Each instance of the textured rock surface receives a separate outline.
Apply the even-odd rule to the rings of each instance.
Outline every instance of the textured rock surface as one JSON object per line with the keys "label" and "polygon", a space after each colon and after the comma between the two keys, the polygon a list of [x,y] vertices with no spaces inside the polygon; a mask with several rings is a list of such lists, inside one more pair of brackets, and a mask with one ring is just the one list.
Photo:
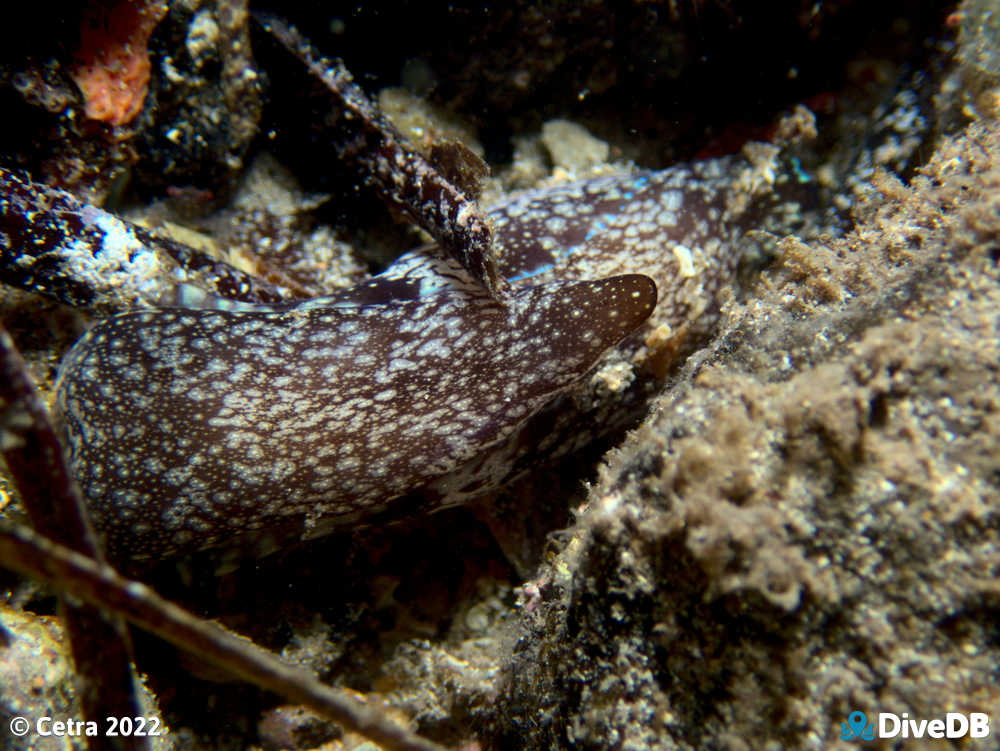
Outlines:
{"label": "textured rock surface", "polygon": [[[0,610],[0,720],[3,730],[0,739],[0,749],[16,749],[19,741],[10,735],[9,724],[15,717],[36,718],[44,715],[63,717],[79,717],[80,710],[69,656],[62,642],[62,631],[55,619],[3,607]],[[53,737],[45,738],[33,737],[34,748],[40,751],[59,751],[84,748],[85,744],[79,739]]]}
{"label": "textured rock surface", "polygon": [[[55,721],[83,720],[78,687],[64,630],[58,619],[52,616],[43,616],[0,604],[0,729],[0,750],[5,751],[79,751],[87,748],[85,730],[78,726],[76,732],[37,734],[33,730],[22,736],[15,736],[10,729],[15,718],[27,719],[33,729],[39,718],[48,717]],[[158,730],[151,742],[152,751],[173,751],[176,747],[172,731],[163,724],[154,700],[147,692],[140,692],[145,717],[155,718]]]}
{"label": "textured rock surface", "polygon": [[994,124],[971,126],[962,136],[945,142],[909,188],[883,175],[871,204],[857,208],[858,227],[844,239],[809,248],[789,238],[779,263],[762,279],[759,296],[728,309],[723,333],[654,404],[646,421],[609,458],[570,539],[533,585],[538,592],[508,672],[510,701],[497,712],[497,730],[506,741],[525,740],[523,727],[534,725],[528,748],[701,748],[828,747],[839,742],[840,724],[853,709],[939,718],[947,711],[1000,713],[1000,693],[996,688],[1000,499],[1000,379],[1000,274],[997,267],[1000,130]]}

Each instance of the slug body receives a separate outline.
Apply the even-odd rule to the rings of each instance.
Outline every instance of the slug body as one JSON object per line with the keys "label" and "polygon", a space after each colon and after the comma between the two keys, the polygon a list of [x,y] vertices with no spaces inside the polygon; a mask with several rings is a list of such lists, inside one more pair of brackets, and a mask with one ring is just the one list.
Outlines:
{"label": "slug body", "polygon": [[[406,254],[383,274],[330,298],[268,307],[229,304],[230,310],[173,308],[127,313],[103,320],[74,347],[61,368],[56,402],[74,468],[112,558],[159,558],[248,538],[274,542],[322,534],[334,527],[383,512],[453,504],[497,487],[524,467],[533,452],[550,456],[571,450],[633,416],[657,379],[642,368],[649,349],[635,333],[661,303],[647,329],[681,330],[709,320],[717,291],[729,283],[735,266],[741,217],[726,215],[729,178],[723,166],[710,165],[573,183],[516,197],[492,210],[501,271],[513,284],[506,306],[491,299],[457,263],[424,251]],[[598,362],[615,377],[583,379]]]}
{"label": "slug body", "polygon": [[112,552],[131,557],[162,557],[195,547],[212,547],[241,535],[282,537],[320,534],[326,524],[375,513],[392,500],[462,466],[508,436],[552,397],[583,375],[605,350],[636,328],[653,310],[657,293],[650,279],[635,274],[594,282],[553,283],[520,291],[503,308],[485,295],[473,300],[446,291],[390,305],[294,307],[282,312],[175,310],[130,313],[108,319],[89,332],[70,354],[59,390],[59,408],[73,451],[72,461]]}

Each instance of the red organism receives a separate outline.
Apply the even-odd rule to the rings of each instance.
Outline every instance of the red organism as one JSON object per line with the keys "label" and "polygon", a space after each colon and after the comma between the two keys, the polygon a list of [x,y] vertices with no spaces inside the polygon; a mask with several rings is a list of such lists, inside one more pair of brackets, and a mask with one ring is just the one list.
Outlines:
{"label": "red organism", "polygon": [[95,2],[83,13],[80,32],[80,42],[75,54],[75,63],[70,74],[84,95],[86,117],[114,126],[123,125],[131,121],[142,110],[150,75],[150,64],[147,47],[150,36],[167,11],[167,3],[162,0],[118,0],[110,3]]}

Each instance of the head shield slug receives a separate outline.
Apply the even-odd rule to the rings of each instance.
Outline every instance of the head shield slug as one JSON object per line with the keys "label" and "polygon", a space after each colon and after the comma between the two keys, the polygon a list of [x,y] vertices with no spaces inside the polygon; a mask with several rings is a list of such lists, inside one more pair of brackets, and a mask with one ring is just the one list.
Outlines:
{"label": "head shield slug", "polygon": [[[672,341],[714,325],[719,294],[732,283],[742,236],[788,213],[741,208],[737,160],[716,160],[655,172],[591,179],[523,193],[491,209],[502,273],[514,289],[507,305],[500,308],[457,263],[426,252],[408,252],[380,275],[328,298],[267,308],[215,300],[215,310],[181,308],[124,314],[104,321],[81,340],[62,365],[57,402],[74,466],[95,519],[113,556],[157,558],[244,539],[278,543],[417,503],[455,504],[502,485],[538,460],[560,456],[633,421],[656,385],[657,369],[649,332],[665,336],[664,358],[677,357]],[[584,378],[603,352],[624,339],[600,365],[608,377]],[[174,302],[188,307],[205,301],[183,293]],[[640,270],[651,276],[618,275]]]}
{"label": "head shield slug", "polygon": [[656,304],[656,286],[647,276],[628,275],[587,282],[555,282],[518,290],[504,307],[489,298],[446,290],[381,304],[305,303],[280,310],[169,309],[121,314],[99,323],[69,353],[59,375],[57,406],[75,470],[112,558],[158,558],[247,538],[314,536],[334,525],[385,511],[394,500],[475,462],[591,369],[603,352],[643,324]]}

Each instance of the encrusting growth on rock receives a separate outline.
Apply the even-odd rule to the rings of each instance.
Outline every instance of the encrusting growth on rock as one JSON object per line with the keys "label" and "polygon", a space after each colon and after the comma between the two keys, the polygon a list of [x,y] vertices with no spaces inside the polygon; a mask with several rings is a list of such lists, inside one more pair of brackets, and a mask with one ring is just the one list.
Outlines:
{"label": "encrusting growth on rock", "polygon": [[105,7],[100,3],[92,2],[85,12],[81,23],[80,42],[75,54],[76,63],[69,73],[84,95],[86,117],[115,126],[128,124],[141,112],[148,87],[151,67],[147,49],[148,40],[156,26],[167,12],[168,4],[162,0],[120,0],[111,7]]}

